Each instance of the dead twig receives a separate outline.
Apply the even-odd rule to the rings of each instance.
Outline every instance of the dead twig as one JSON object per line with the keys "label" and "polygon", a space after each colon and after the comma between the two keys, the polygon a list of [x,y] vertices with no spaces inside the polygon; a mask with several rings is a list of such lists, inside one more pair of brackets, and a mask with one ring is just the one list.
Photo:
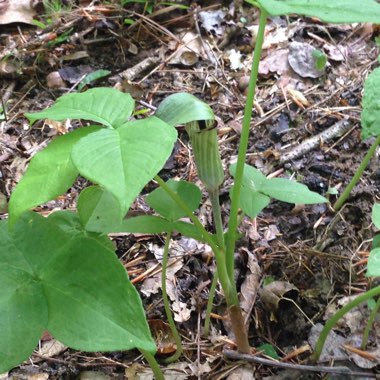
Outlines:
{"label": "dead twig", "polygon": [[300,144],[296,146],[291,150],[283,154],[279,161],[281,165],[298,158],[309,152],[314,149],[320,146],[321,142],[326,142],[338,136],[345,134],[351,127],[351,126],[347,119],[342,119],[326,130],[304,141]]}
{"label": "dead twig", "polygon": [[372,373],[364,372],[356,372],[352,371],[347,367],[338,367],[318,366],[304,365],[285,363],[268,359],[263,358],[248,354],[241,354],[236,351],[228,350],[224,350],[223,352],[226,358],[234,360],[243,360],[252,363],[271,366],[280,368],[291,369],[302,371],[317,372],[327,373],[342,374],[353,376],[364,376],[374,378],[376,378],[376,374]]}
{"label": "dead twig", "polygon": [[132,81],[140,74],[145,71],[150,69],[155,65],[160,62],[160,58],[158,57],[148,57],[140,62],[134,66],[116,75],[109,78],[109,81],[114,84],[121,81],[121,80],[126,79]]}

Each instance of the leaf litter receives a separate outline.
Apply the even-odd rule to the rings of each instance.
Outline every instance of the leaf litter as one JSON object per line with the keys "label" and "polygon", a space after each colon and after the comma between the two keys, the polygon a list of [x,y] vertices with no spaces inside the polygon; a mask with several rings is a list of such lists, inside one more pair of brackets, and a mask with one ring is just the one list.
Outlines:
{"label": "leaf litter", "polygon": [[[89,6],[87,1],[79,1],[68,13],[63,8],[44,29],[28,25],[37,13],[39,21],[46,22],[46,10],[26,8],[12,20],[19,24],[2,25],[0,59],[1,93],[7,119],[0,119],[1,137],[0,155],[1,171],[0,191],[8,198],[31,156],[49,141],[53,134],[62,134],[80,125],[54,125],[48,121],[31,127],[23,117],[23,112],[42,110],[62,94],[75,91],[86,72],[98,70],[110,70],[111,74],[85,86],[122,84],[122,79],[142,92],[140,109],[152,109],[170,92],[189,91],[210,103],[226,131],[219,139],[225,165],[237,154],[237,142],[244,101],[244,86],[238,86],[248,74],[257,21],[255,10],[232,0],[225,9],[219,5],[205,5],[199,10],[157,6],[150,15],[144,14],[143,5],[136,2],[122,10],[114,4]],[[264,56],[261,63],[253,130],[247,160],[268,175],[278,171],[281,177],[296,176],[312,190],[322,192],[345,185],[368,147],[367,142],[361,142],[358,125],[363,79],[374,68],[378,52],[375,42],[379,32],[375,27],[322,25],[311,19],[275,17],[267,26]],[[299,210],[281,202],[273,202],[254,220],[246,218],[241,225],[241,237],[236,254],[236,275],[254,347],[268,341],[279,354],[292,355],[292,363],[301,363],[306,354],[295,351],[309,340],[312,347],[312,324],[325,323],[325,310],[338,299],[364,291],[369,284],[364,275],[366,254],[373,232],[368,213],[378,193],[380,177],[375,159],[341,213],[333,218],[325,206],[307,206]],[[223,359],[222,349],[228,342],[228,328],[222,322],[226,311],[221,290],[217,288],[212,323],[213,338],[196,340],[203,333],[198,328],[199,310],[205,310],[213,265],[207,246],[175,237],[172,246],[172,265],[168,269],[169,294],[185,344],[186,360],[173,367],[173,378],[214,378],[233,375],[238,369]],[[149,319],[165,320],[160,295],[160,251],[164,245],[155,235],[114,236],[119,255],[143,297]],[[112,378],[132,377],[128,370],[139,376],[146,368],[133,352],[102,355],[77,353],[71,349],[50,358],[48,354],[37,364],[39,373],[53,379],[79,375],[90,367]],[[336,351],[346,362],[350,358],[360,368],[370,368],[368,360],[349,349],[355,347],[368,315],[365,307],[347,315],[342,325],[336,328],[325,359],[333,359]],[[291,284],[300,291],[294,303],[278,304],[274,321],[259,292],[266,277]],[[187,136],[180,130],[180,140],[169,169],[163,170],[163,177],[177,176],[189,180],[197,179],[194,164],[190,158]],[[68,194],[35,209],[45,215],[55,209],[75,208],[77,196],[86,183],[80,178]],[[286,371],[263,366],[242,370],[236,376],[272,377]],[[314,48],[324,52],[329,62],[317,80],[311,56]],[[31,378],[36,374],[27,367],[16,369],[6,378]],[[131,213],[145,214],[148,209],[141,196],[134,202]],[[209,206],[205,198],[199,216],[212,231],[212,222],[208,216]],[[229,208],[227,195],[231,181],[220,191],[224,218]],[[65,73],[58,85],[49,86],[49,75],[54,72]],[[377,332],[370,334],[371,353],[377,359]],[[137,26],[122,24],[125,18],[131,18]],[[305,58],[294,46],[309,54]],[[344,124],[344,129],[335,128]]]}

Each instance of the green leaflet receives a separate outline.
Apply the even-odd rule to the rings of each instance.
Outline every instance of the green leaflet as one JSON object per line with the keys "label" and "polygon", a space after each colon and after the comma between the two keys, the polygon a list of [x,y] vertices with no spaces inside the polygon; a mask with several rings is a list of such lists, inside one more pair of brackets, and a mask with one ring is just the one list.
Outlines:
{"label": "green leaflet", "polygon": [[362,138],[364,140],[372,136],[378,136],[380,133],[380,68],[377,68],[371,72],[367,78],[364,84],[364,93],[363,97],[362,104],[363,109],[361,114]]}
{"label": "green leaflet", "polygon": [[60,211],[56,211],[52,213],[47,217],[48,221],[59,227],[62,231],[66,233],[68,237],[78,236],[86,236],[94,239],[104,246],[106,248],[112,251],[115,249],[114,244],[106,234],[99,233],[86,230],[80,221],[79,215],[73,211],[67,210]]}
{"label": "green leaflet", "polygon": [[10,199],[9,206],[9,223],[11,228],[23,212],[36,206],[47,202],[66,192],[73,184],[79,173],[73,164],[71,158],[71,151],[73,147],[82,137],[90,135],[95,132],[101,129],[97,126],[82,128],[56,138],[44,149],[36,154],[31,161],[24,175],[14,190]]}
{"label": "green leaflet", "polygon": [[380,229],[380,203],[376,203],[373,205],[372,212],[372,221],[377,228]]}
{"label": "green leaflet", "polygon": [[100,69],[95,71],[94,71],[86,75],[80,83],[78,87],[78,91],[81,91],[84,87],[92,82],[97,81],[95,80],[100,79],[111,74],[111,71],[107,70]]}
{"label": "green leaflet", "polygon": [[323,22],[336,23],[346,23],[367,22],[380,23],[380,5],[374,0],[333,0],[335,1],[327,0],[245,0],[254,5],[259,4],[269,15],[276,16],[291,14],[296,14],[320,18]]}
{"label": "green leaflet", "polygon": [[380,248],[376,248],[371,250],[370,254],[368,259],[366,276],[369,277],[380,277]]}
{"label": "green leaflet", "polygon": [[[187,216],[187,215],[172,199],[163,189],[159,187],[149,194],[146,200],[149,206],[169,221],[174,221]],[[182,180],[178,181],[170,180],[166,183],[186,204],[191,211],[197,210],[201,199],[201,191],[196,185]]]}
{"label": "green leaflet", "polygon": [[74,147],[72,151],[72,159],[80,174],[109,191],[121,205],[121,214],[125,214],[133,201],[143,188],[158,172],[164,165],[171,153],[177,137],[176,130],[156,117],[152,117],[147,119],[130,122],[117,129],[103,129],[80,140]]}
{"label": "green leaflet", "polygon": [[5,372],[21,362],[31,354],[44,330],[48,329],[51,334],[68,346],[84,351],[103,351],[126,350],[137,347],[155,353],[155,345],[151,337],[140,299],[137,292],[129,280],[127,274],[113,252],[93,239],[77,233],[71,236],[50,220],[33,213],[26,213],[20,219],[13,232],[9,232],[6,221],[0,222],[0,335],[3,348],[0,352],[0,372]]}
{"label": "green leaflet", "polygon": [[82,93],[72,93],[64,95],[57,99],[54,105],[43,111],[35,113],[26,113],[25,115],[32,124],[37,120],[46,118],[54,120],[77,119],[91,120],[112,128],[117,128],[128,121],[133,112],[135,103],[130,95],[111,88],[94,88]]}
{"label": "green leaflet", "polygon": [[106,233],[115,232],[115,226],[118,226],[121,222],[124,215],[121,209],[120,203],[118,201],[112,193],[98,186],[90,186],[82,191],[79,196],[77,206],[80,222],[87,231],[92,231]]}
{"label": "green leaflet", "polygon": [[156,111],[155,116],[166,122],[168,125],[175,126],[181,124],[185,124],[197,120],[214,120],[215,116],[210,106],[193,95],[186,93],[179,93],[168,96],[163,102],[162,101]]}
{"label": "green leaflet", "polygon": [[[283,202],[299,204],[311,204],[328,202],[326,199],[317,193],[311,191],[304,185],[300,183],[286,179],[279,178],[267,179],[260,171],[253,167],[246,164],[244,168],[243,184],[241,191],[240,206],[246,214],[253,218],[257,216],[270,202],[270,198],[274,198]],[[234,177],[236,169],[236,164],[230,165],[230,172]]]}

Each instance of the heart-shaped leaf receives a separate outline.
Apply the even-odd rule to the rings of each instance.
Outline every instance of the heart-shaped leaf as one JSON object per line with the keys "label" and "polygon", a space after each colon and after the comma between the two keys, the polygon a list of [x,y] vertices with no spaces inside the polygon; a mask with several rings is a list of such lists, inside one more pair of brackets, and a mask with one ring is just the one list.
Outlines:
{"label": "heart-shaped leaf", "polygon": [[71,158],[71,151],[73,146],[83,137],[100,130],[99,126],[92,126],[90,127],[82,128],[56,138],[44,149],[36,154],[31,161],[23,177],[14,190],[10,199],[9,206],[9,219],[10,226],[13,226],[21,214],[25,211],[31,208],[49,201],[64,193],[71,187],[79,173],[73,164]]}
{"label": "heart-shaped leaf", "polygon": [[[3,373],[18,365],[29,357],[35,348],[47,323],[48,313],[46,301],[41,284],[34,279],[33,273],[16,268],[10,263],[0,263],[0,313],[0,339],[3,347],[0,351],[0,372]],[[7,225],[2,221],[0,227],[2,236],[6,233]]]}
{"label": "heart-shaped leaf", "polygon": [[124,215],[121,209],[121,205],[112,193],[98,186],[91,186],[82,191],[78,199],[77,207],[81,223],[87,231],[94,231],[104,233],[114,232],[117,227],[121,222]]}
{"label": "heart-shaped leaf", "polygon": [[91,351],[104,351],[127,350],[135,347],[155,353],[155,345],[151,337],[140,299],[137,292],[129,280],[127,274],[114,253],[93,239],[79,234],[69,234],[50,220],[33,213],[25,213],[15,226],[14,232],[10,232],[5,221],[0,222],[0,337],[3,349],[0,350],[0,371],[4,372],[26,359],[32,352],[45,328],[64,344],[80,350]]}
{"label": "heart-shaped leaf", "polygon": [[205,103],[193,95],[186,93],[177,93],[169,96],[160,104],[156,111],[155,116],[164,121],[171,126],[175,126],[179,124],[184,124],[192,121],[201,120],[211,120],[215,119],[214,113],[208,104]]}
{"label": "heart-shaped leaf", "polygon": [[296,14],[319,18],[323,21],[331,23],[348,23],[365,22],[380,23],[380,5],[374,0],[333,0],[335,1],[327,0],[245,0],[248,2],[255,5],[256,2],[271,15],[276,16],[291,14]]}
{"label": "heart-shaped leaf", "polygon": [[117,129],[104,129],[83,138],[75,145],[72,151],[73,162],[83,176],[95,183],[100,185],[113,194],[120,204],[122,213],[125,214],[133,201],[143,188],[158,172],[164,165],[171,153],[177,137],[176,130],[156,117],[152,117],[147,119],[130,122]]}
{"label": "heart-shaped leaf", "polygon": [[43,111],[35,113],[26,113],[25,115],[32,124],[37,120],[46,118],[54,120],[79,119],[90,120],[112,128],[117,128],[128,121],[134,109],[134,100],[129,94],[121,92],[112,88],[94,88],[82,93],[72,93],[64,95],[57,99],[54,105]]}
{"label": "heart-shaped leaf", "polygon": [[56,211],[50,214],[47,219],[52,223],[57,226],[63,231],[70,237],[77,236],[77,235],[82,236],[84,235],[92,238],[96,240],[105,247],[110,250],[114,250],[115,248],[114,244],[106,234],[103,234],[86,230],[80,221],[78,214],[72,211],[66,210]]}
{"label": "heart-shaped leaf", "polygon": [[[174,221],[186,216],[188,216],[177,203],[169,196],[165,190],[160,187],[149,194],[145,201],[149,204],[148,205],[169,221]],[[166,183],[170,189],[174,191],[188,207],[192,211],[196,210],[199,206],[201,198],[201,191],[196,185],[182,180],[176,181],[171,179]]]}

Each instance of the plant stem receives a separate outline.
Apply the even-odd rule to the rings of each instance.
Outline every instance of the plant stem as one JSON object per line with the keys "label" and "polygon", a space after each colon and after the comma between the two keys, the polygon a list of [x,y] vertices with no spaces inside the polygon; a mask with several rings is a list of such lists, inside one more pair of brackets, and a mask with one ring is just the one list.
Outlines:
{"label": "plant stem", "polygon": [[[219,197],[219,190],[208,190],[209,197],[211,202],[214,222],[217,237],[217,241],[219,246],[224,248],[225,243],[224,240],[223,222],[222,221],[220,204]],[[210,316],[212,309],[216,288],[218,280],[218,272],[216,269],[211,285],[207,304],[205,321],[204,328],[204,333],[207,337],[209,333],[210,320]]]}
{"label": "plant stem", "polygon": [[176,352],[170,357],[164,360],[167,363],[171,363],[177,360],[181,355],[183,350],[181,340],[180,334],[179,334],[174,321],[170,307],[167,292],[166,283],[166,279],[167,267],[169,255],[169,247],[172,233],[170,231],[166,236],[162,262],[162,274],[161,278],[162,284],[162,294],[166,316],[168,320],[170,327],[172,333],[177,347]]}
{"label": "plant stem", "polygon": [[148,363],[152,370],[154,375],[155,380],[165,380],[165,378],[160,368],[160,367],[155,358],[152,354],[147,351],[140,349],[139,350],[142,354]]}
{"label": "plant stem", "polygon": [[317,340],[314,353],[311,357],[311,362],[317,362],[321,354],[326,340],[330,332],[337,322],[341,318],[348,312],[352,309],[357,306],[361,303],[380,294],[380,286],[378,286],[362,294],[336,312],[326,323]]}
{"label": "plant stem", "polygon": [[238,225],[238,216],[240,196],[243,177],[244,167],[249,138],[250,127],[255,91],[258,75],[258,70],[264,37],[265,26],[268,14],[263,8],[260,12],[259,26],[252,65],[247,98],[244,111],[244,115],[240,140],[234,185],[232,193],[231,206],[228,228],[226,246],[226,257],[227,271],[231,282],[234,281],[234,254],[236,239],[236,233]]}
{"label": "plant stem", "polygon": [[153,178],[167,193],[177,204],[186,214],[201,234],[206,242],[208,243],[213,250],[219,250],[219,248],[215,242],[211,234],[207,232],[203,225],[199,220],[188,207],[184,201],[178,195],[178,194],[169,187],[162,178],[157,175]]}
{"label": "plant stem", "polygon": [[211,315],[212,308],[216,290],[216,288],[218,281],[218,272],[216,269],[216,271],[213,278],[210,289],[209,294],[206,311],[205,321],[204,326],[204,335],[207,337],[209,335],[209,331]]}
{"label": "plant stem", "polygon": [[336,202],[333,207],[335,211],[339,211],[342,206],[349,196],[352,190],[357,183],[360,179],[371,158],[372,158],[375,153],[377,147],[380,143],[380,134],[374,142],[366,154],[361,163],[355,174],[345,189]]}
{"label": "plant stem", "polygon": [[[188,216],[194,224],[198,230],[203,236],[205,241],[209,244],[214,253],[217,264],[220,281],[224,291],[228,304],[228,300],[234,298],[234,286],[232,286],[227,272],[225,259],[224,252],[223,248],[220,248],[215,242],[212,236],[206,231],[204,227],[196,216],[192,212],[187,206],[185,202],[157,175],[155,179],[157,182]],[[236,294],[236,288],[235,291]]]}
{"label": "plant stem", "polygon": [[365,329],[363,335],[361,347],[362,350],[365,350],[368,342],[369,334],[370,331],[372,327],[376,316],[380,307],[380,297],[379,297],[374,308],[372,310]]}
{"label": "plant stem", "polygon": [[228,274],[225,260],[224,249],[218,246],[210,234],[205,229],[199,220],[191,211],[183,200],[157,175],[155,179],[158,183],[188,216],[204,237],[204,239],[211,247],[215,256],[220,283],[224,291],[229,313],[231,319],[232,329],[236,339],[236,343],[240,352],[245,353],[250,353],[250,348],[244,322],[239,304],[239,300],[234,279],[231,281]]}
{"label": "plant stem", "polygon": [[220,248],[224,249],[225,244],[224,239],[223,223],[222,221],[220,204],[219,197],[219,191],[218,189],[216,190],[211,190],[213,191],[208,190],[209,197],[211,202],[214,222],[218,244]]}

